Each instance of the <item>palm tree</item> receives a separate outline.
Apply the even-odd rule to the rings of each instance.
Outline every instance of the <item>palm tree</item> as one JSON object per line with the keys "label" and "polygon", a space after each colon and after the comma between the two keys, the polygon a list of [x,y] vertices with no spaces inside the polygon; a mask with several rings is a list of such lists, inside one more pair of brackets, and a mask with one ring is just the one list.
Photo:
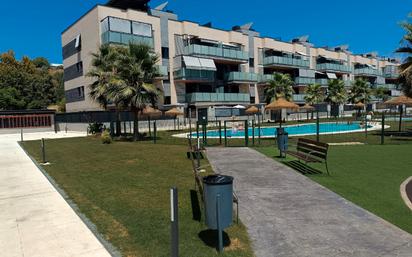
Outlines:
{"label": "palm tree", "polygon": [[264,89],[264,94],[266,99],[266,103],[268,104],[279,98],[284,98],[289,101],[292,99],[294,82],[292,80],[290,75],[288,74],[276,73],[273,74],[273,79],[269,81],[269,85]]}
{"label": "palm tree", "polygon": [[[406,21],[400,25],[406,30],[406,34],[403,38],[401,42],[402,46],[395,51],[405,55],[405,59],[399,68],[400,71],[399,82],[405,95],[412,97],[412,24]],[[412,13],[408,15],[412,18]]]}
{"label": "palm tree", "polygon": [[372,92],[373,95],[377,98],[382,100],[382,102],[387,102],[385,101],[389,100],[389,95],[390,91],[387,88],[383,87],[376,87]]}
{"label": "palm tree", "polygon": [[369,103],[371,99],[371,95],[372,91],[370,86],[369,86],[368,82],[362,79],[356,79],[353,83],[350,90],[349,97],[349,101],[354,104],[361,102],[365,104]]}
{"label": "palm tree", "polygon": [[312,85],[308,85],[305,91],[306,95],[304,98],[306,103],[307,103],[310,105],[318,104],[324,101],[325,97],[325,95],[322,89],[320,84],[310,84]]}
{"label": "palm tree", "polygon": [[126,49],[125,53],[122,57],[120,63],[120,69],[119,80],[116,81],[115,86],[111,88],[109,94],[114,101],[117,101],[129,106],[134,113],[134,140],[138,140],[139,134],[139,128],[138,124],[139,120],[139,114],[146,106],[151,105],[155,108],[158,98],[162,95],[162,91],[153,84],[154,79],[159,75],[159,72],[156,64],[160,58],[155,54],[154,54],[150,46],[143,44],[130,44]]}
{"label": "palm tree", "polygon": [[102,45],[97,53],[92,53],[92,68],[87,76],[96,79],[93,83],[89,85],[90,92],[89,93],[90,97],[103,107],[105,109],[107,109],[108,105],[112,103],[115,105],[116,115],[116,128],[117,136],[120,136],[121,127],[120,114],[120,110],[124,107],[122,102],[115,101],[109,96],[110,88],[114,87],[119,79],[119,74],[118,70],[120,57],[124,52],[124,48],[107,45]]}
{"label": "palm tree", "polygon": [[347,96],[345,88],[345,84],[343,80],[333,79],[335,80],[330,80],[328,84],[328,90],[327,95],[325,100],[329,103],[334,107],[335,107],[340,104],[342,104],[346,102]]}

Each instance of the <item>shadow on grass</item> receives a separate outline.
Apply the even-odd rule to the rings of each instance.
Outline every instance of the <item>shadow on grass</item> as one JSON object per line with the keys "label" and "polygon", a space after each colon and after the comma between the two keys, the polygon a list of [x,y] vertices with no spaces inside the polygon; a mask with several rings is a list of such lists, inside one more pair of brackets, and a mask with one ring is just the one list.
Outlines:
{"label": "shadow on grass", "polygon": [[312,175],[319,174],[323,174],[323,172],[319,170],[313,168],[303,163],[296,160],[292,161],[288,161],[284,162],[284,164],[301,173],[305,175]]}
{"label": "shadow on grass", "polygon": [[[218,231],[216,230],[212,230],[208,229],[208,230],[201,231],[198,235],[199,237],[207,246],[215,248],[217,251],[218,249]],[[228,235],[224,230],[223,232],[223,247],[225,247],[230,246],[231,242],[231,241]]]}
{"label": "shadow on grass", "polygon": [[190,195],[192,211],[193,220],[200,222],[201,220],[201,209],[199,201],[198,194],[196,190],[190,190]]}

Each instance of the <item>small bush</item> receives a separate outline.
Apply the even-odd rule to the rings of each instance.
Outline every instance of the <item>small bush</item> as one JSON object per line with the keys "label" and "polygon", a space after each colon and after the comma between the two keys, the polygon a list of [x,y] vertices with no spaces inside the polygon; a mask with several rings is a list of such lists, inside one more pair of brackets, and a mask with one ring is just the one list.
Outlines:
{"label": "small bush", "polygon": [[101,139],[103,144],[111,144],[112,142],[112,138],[109,131],[107,130],[105,130],[101,135]]}
{"label": "small bush", "polygon": [[88,129],[88,133],[93,135],[97,134],[102,133],[104,129],[104,125],[101,123],[95,123],[97,122],[89,124]]}

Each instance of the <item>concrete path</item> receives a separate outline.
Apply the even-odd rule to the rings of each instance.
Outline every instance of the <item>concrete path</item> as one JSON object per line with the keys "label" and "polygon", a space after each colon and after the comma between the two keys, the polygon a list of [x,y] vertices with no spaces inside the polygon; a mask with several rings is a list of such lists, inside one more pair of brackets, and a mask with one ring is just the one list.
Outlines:
{"label": "concrete path", "polygon": [[240,217],[248,229],[254,248],[257,257],[310,257],[354,256],[371,257],[412,257],[412,236],[378,217],[349,202],[293,170],[251,149],[245,148],[209,148],[207,152],[209,160],[217,173],[235,176],[235,189],[240,199]]}
{"label": "concrete path", "polygon": [[[70,256],[83,257],[107,257],[111,256],[99,241],[50,183],[47,179],[20,147],[16,141],[21,139],[19,134],[13,135],[0,135],[0,256],[5,257],[66,257]],[[25,134],[25,140],[30,140],[43,138],[52,138],[84,136],[84,134],[75,133],[61,134],[55,134],[51,132],[35,133]]]}

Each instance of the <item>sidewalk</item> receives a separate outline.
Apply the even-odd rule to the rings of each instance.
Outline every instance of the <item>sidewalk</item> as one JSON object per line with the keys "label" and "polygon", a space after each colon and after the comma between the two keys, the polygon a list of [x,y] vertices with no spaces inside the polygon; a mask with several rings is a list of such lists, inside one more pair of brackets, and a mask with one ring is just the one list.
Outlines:
{"label": "sidewalk", "polygon": [[[0,135],[0,252],[2,257],[67,257],[71,256],[82,257],[107,257],[111,256],[99,241],[47,179],[20,147],[17,142],[20,138],[20,134]],[[64,133],[43,132],[39,133],[24,134],[24,140],[31,140],[43,138],[56,138],[85,136],[85,134],[77,133]]]}
{"label": "sidewalk", "polygon": [[351,256],[362,257],[412,257],[412,235],[404,231],[341,197],[288,167],[273,160],[249,148],[215,148],[207,149],[208,158],[215,172],[234,176],[235,189],[239,198],[240,218],[247,228],[257,257],[347,257]]}

